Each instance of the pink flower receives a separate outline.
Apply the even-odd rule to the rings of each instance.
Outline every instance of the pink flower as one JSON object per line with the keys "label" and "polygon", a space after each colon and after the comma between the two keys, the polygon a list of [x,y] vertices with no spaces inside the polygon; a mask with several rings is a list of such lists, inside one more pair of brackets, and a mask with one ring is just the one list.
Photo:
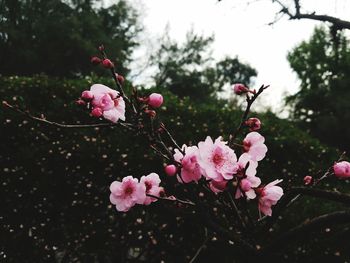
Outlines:
{"label": "pink flower", "polygon": [[149,97],[148,103],[151,107],[156,108],[160,107],[162,105],[163,101],[163,96],[160,94],[156,93],[152,93]]}
{"label": "pink flower", "polygon": [[174,165],[167,165],[165,168],[165,173],[169,176],[174,176],[176,174],[177,170],[176,166]]}
{"label": "pink flower", "polygon": [[161,186],[160,188],[159,185],[161,181],[158,174],[154,173],[152,173],[146,176],[142,176],[140,180],[140,184],[142,184],[145,186],[146,192],[146,197],[143,203],[144,205],[148,205],[153,202],[157,201],[157,199],[153,197],[147,196],[147,194],[159,197],[162,192],[164,192],[164,190]]}
{"label": "pink flower", "polygon": [[340,178],[346,178],[350,177],[350,163],[346,161],[340,161],[342,162],[335,163],[333,167],[334,172],[335,176],[339,177]]}
{"label": "pink flower", "polygon": [[256,132],[251,132],[244,138],[243,143],[244,151],[248,153],[251,157],[252,160],[257,161],[261,161],[265,156],[267,151],[267,147],[264,143],[265,140],[263,136]]}
{"label": "pink flower", "polygon": [[115,123],[120,119],[125,121],[125,103],[122,97],[119,96],[119,92],[112,89],[104,85],[100,84],[95,84],[91,86],[90,91],[84,91],[81,96],[86,99],[91,99],[92,110],[91,114],[96,117],[102,116],[107,119]]}
{"label": "pink flower", "polygon": [[313,177],[311,176],[305,176],[303,179],[305,185],[308,185],[312,183]]}
{"label": "pink flower", "polygon": [[198,149],[196,146],[187,147],[186,145],[183,145],[182,149],[185,153],[185,157],[178,149],[175,149],[174,160],[179,163],[181,164],[181,178],[178,178],[179,182],[190,183],[188,182],[194,181],[198,181],[201,177],[201,171],[200,166],[198,162],[199,158],[199,154]]}
{"label": "pink flower", "polygon": [[221,181],[224,179],[228,180],[233,178],[233,174],[235,171],[237,159],[236,155],[232,149],[226,145],[226,142],[223,142],[221,137],[217,138],[215,142],[208,136],[204,142],[200,142],[198,145],[200,157],[199,163],[201,167],[203,175],[208,179],[211,179],[215,181]]}
{"label": "pink flower", "polygon": [[249,118],[245,123],[249,128],[250,131],[256,131],[260,129],[261,127],[261,121],[257,118]]}
{"label": "pink flower", "polygon": [[283,189],[280,187],[275,185],[281,182],[283,181],[281,180],[275,180],[264,187],[256,190],[259,196],[259,202],[258,209],[265,215],[271,216],[272,215],[272,211],[271,207],[276,204],[283,194]]}
{"label": "pink flower", "polygon": [[227,181],[223,180],[224,181],[215,181],[213,180],[209,182],[209,186],[211,190],[215,193],[218,193],[224,191],[227,185]]}
{"label": "pink flower", "polygon": [[113,68],[114,66],[115,65],[111,62],[112,61],[108,59],[104,59],[102,62],[102,66],[106,68]]}
{"label": "pink flower", "polygon": [[137,178],[133,178],[132,176],[128,176],[123,178],[122,182],[114,181],[110,186],[110,192],[111,190],[110,198],[110,202],[115,205],[117,210],[123,212],[127,211],[136,204],[144,204],[146,197],[146,188],[144,184],[140,184]]}
{"label": "pink flower", "polygon": [[235,94],[240,95],[244,94],[250,91],[249,90],[245,85],[244,85],[240,83],[236,83],[238,84],[234,84],[232,87],[233,90]]}

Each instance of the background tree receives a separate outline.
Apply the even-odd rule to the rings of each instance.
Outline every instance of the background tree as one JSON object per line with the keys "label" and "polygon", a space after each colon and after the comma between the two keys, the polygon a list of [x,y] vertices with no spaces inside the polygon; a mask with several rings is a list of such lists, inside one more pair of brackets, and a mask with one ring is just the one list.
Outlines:
{"label": "background tree", "polygon": [[0,14],[0,58],[1,62],[0,73],[7,75],[15,74],[24,75],[30,75],[36,73],[44,73],[59,76],[69,76],[80,73],[89,74],[92,68],[89,58],[91,54],[95,53],[96,46],[102,43],[109,47],[111,57],[117,61],[118,70],[123,74],[127,73],[126,65],[130,61],[132,49],[137,45],[135,38],[140,29],[137,12],[125,0],[121,0],[107,8],[97,7],[97,1],[87,0],[75,0],[70,2],[59,0],[4,0],[2,4],[2,10]]}
{"label": "background tree", "polygon": [[300,91],[293,95],[287,98],[287,102],[293,106],[293,114],[294,119],[299,120],[302,126],[308,128],[312,134],[329,144],[336,146],[344,150],[350,150],[350,127],[348,124],[350,121],[350,60],[350,48],[349,39],[339,31],[335,42],[334,35],[330,30],[320,27],[315,30],[310,40],[303,42],[288,54],[288,59],[292,68],[298,76],[301,82]]}
{"label": "background tree", "polygon": [[257,75],[257,71],[248,65],[241,62],[237,57],[233,58],[227,57],[220,61],[214,63],[210,50],[210,46],[215,38],[200,36],[191,31],[187,35],[185,43],[181,45],[170,39],[168,35],[164,38],[160,47],[151,59],[151,64],[157,68],[157,72],[154,77],[155,84],[159,87],[165,87],[175,94],[181,97],[187,96],[195,100],[203,100],[216,97],[217,92],[221,91],[224,85],[239,82],[247,85],[251,84],[252,78]]}

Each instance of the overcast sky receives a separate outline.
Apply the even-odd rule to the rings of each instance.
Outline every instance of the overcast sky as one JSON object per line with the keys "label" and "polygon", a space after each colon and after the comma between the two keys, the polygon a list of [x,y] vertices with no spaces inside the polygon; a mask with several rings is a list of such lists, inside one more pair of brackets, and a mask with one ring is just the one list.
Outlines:
{"label": "overcast sky", "polygon": [[[248,63],[259,71],[256,81],[256,86],[263,84],[271,84],[271,89],[265,94],[266,102],[270,106],[277,110],[282,100],[282,93],[294,93],[298,87],[298,82],[286,59],[287,52],[303,40],[308,39],[314,28],[319,23],[309,20],[293,21],[283,18],[272,26],[267,24],[274,20],[276,14],[280,9],[277,4],[272,4],[272,0],[223,0],[219,2],[215,0],[128,0],[142,11],[142,21],[145,27],[145,33],[142,37],[142,49],[134,55],[140,60],[146,57],[145,50],[149,52],[150,48],[163,33],[167,23],[170,27],[170,36],[180,42],[184,41],[186,33],[192,28],[197,32],[207,36],[214,34],[213,55],[215,59],[220,59],[227,55],[233,57],[237,55],[244,62]],[[347,20],[350,16],[350,0],[301,0],[302,5],[305,10],[315,11],[320,14],[334,15]],[[146,73],[140,78],[136,82],[142,81]],[[291,0],[283,0],[287,2]]]}

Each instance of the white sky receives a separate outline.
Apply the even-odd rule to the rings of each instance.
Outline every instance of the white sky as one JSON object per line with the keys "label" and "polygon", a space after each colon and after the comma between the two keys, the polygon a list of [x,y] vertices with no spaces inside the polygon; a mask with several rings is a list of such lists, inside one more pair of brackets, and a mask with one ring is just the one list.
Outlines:
{"label": "white sky", "polygon": [[[291,21],[284,17],[272,26],[266,25],[274,19],[276,14],[280,9],[277,4],[272,4],[272,0],[223,0],[219,2],[215,0],[128,0],[142,11],[142,21],[146,30],[141,39],[141,49],[134,54],[138,61],[142,61],[157,43],[157,39],[162,35],[167,24],[170,26],[170,36],[180,42],[184,41],[186,33],[192,28],[195,32],[208,36],[214,33],[215,39],[213,46],[213,55],[215,59],[220,59],[227,55],[233,57],[237,55],[241,61],[248,63],[258,71],[258,76],[256,80],[256,86],[263,84],[270,84],[271,88],[266,92],[264,103],[276,110],[280,107],[284,92],[293,93],[298,89],[298,82],[286,59],[287,52],[303,40],[309,38],[314,28],[318,23],[311,20]],[[345,19],[350,19],[350,0],[301,0],[302,6],[305,10],[315,11],[319,14],[333,15]],[[139,78],[135,79],[136,83],[144,81],[147,77],[147,70]],[[289,0],[281,0],[288,3]]]}

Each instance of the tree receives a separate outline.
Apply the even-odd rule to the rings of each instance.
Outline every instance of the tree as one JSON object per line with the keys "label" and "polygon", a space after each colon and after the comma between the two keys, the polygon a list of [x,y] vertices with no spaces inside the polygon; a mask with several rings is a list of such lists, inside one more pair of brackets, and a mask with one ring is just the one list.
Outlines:
{"label": "tree", "polygon": [[92,67],[88,59],[94,52],[98,44],[103,43],[110,48],[110,57],[117,61],[118,71],[124,74],[128,71],[125,66],[129,60],[132,48],[136,46],[135,37],[141,28],[138,24],[137,13],[125,0],[121,0],[107,8],[96,8],[96,1],[74,1],[68,2],[60,0],[4,0],[4,6],[0,18],[0,57],[1,63],[0,70],[2,74],[9,75],[13,74],[28,75],[42,72],[50,75],[63,76],[90,73]]}
{"label": "tree", "polygon": [[221,91],[224,85],[239,82],[248,85],[251,83],[251,79],[257,75],[257,71],[250,66],[239,61],[237,57],[233,58],[227,57],[216,63],[214,63],[210,53],[210,45],[215,41],[213,37],[198,36],[191,31],[187,35],[186,41],[182,46],[170,39],[168,35],[166,36],[157,52],[151,57],[152,65],[157,68],[157,72],[154,77],[154,81],[157,86],[166,88],[175,94],[181,97],[189,96],[193,100],[202,100],[215,97],[218,91]]}
{"label": "tree", "polygon": [[350,70],[350,47],[349,40],[344,34],[338,33],[336,42],[332,41],[333,35],[330,30],[321,27],[316,29],[309,41],[304,41],[288,54],[288,59],[292,68],[297,74],[301,82],[300,91],[288,98],[287,102],[293,106],[293,117],[300,120],[301,124],[310,130],[312,134],[319,138],[325,142],[345,150],[350,149],[350,128],[348,124],[350,121],[350,106],[349,102],[350,98],[350,77],[348,73]]}

